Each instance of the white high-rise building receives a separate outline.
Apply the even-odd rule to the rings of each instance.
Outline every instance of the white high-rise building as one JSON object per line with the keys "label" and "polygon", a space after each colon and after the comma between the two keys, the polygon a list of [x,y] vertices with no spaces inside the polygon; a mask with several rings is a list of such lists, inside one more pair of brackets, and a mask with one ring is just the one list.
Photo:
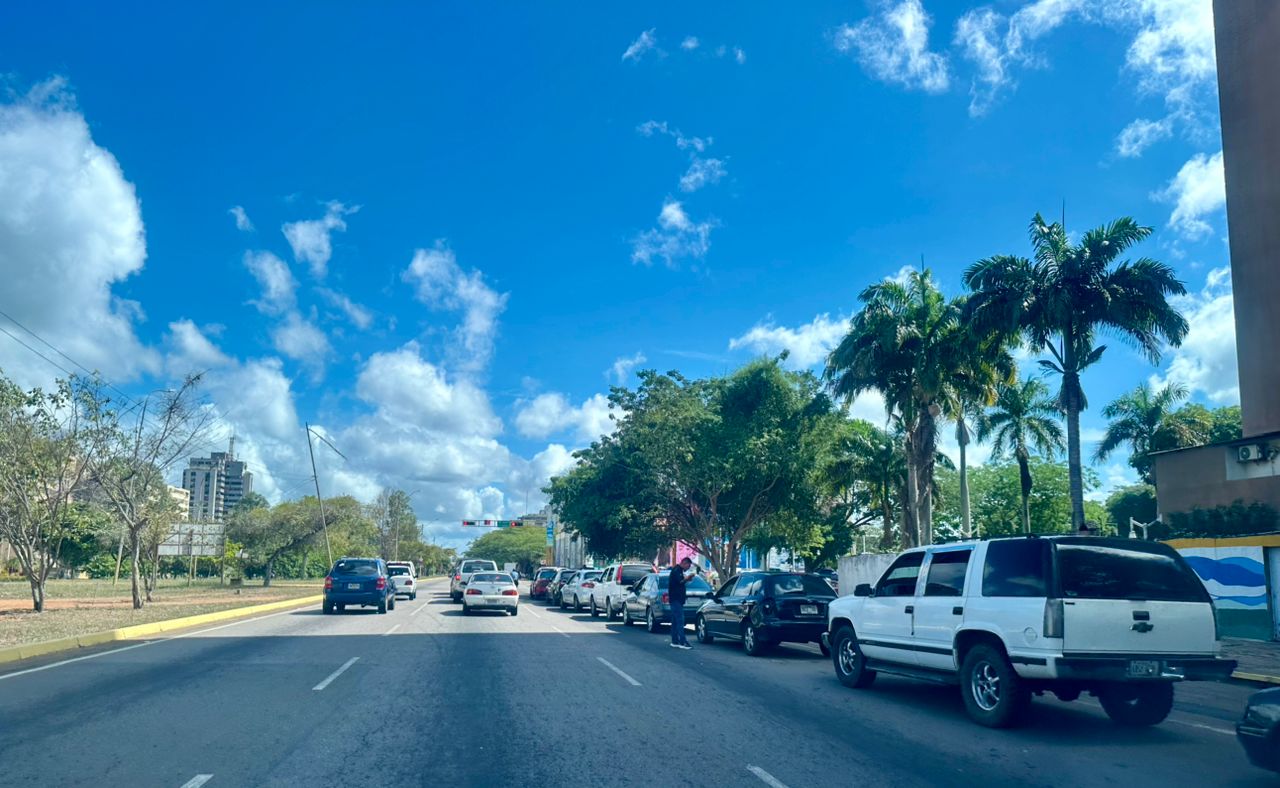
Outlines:
{"label": "white high-rise building", "polygon": [[183,474],[182,487],[190,492],[190,520],[194,522],[224,522],[230,512],[246,494],[252,492],[252,475],[243,461],[236,460],[234,454],[234,437],[227,452],[212,452],[208,458],[190,458],[188,467]]}

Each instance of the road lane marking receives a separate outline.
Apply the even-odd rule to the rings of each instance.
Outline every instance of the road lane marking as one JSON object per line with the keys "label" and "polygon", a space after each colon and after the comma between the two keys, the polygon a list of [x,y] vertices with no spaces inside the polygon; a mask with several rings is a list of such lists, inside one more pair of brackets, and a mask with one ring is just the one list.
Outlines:
{"label": "road lane marking", "polygon": [[198,788],[210,780],[214,776],[211,774],[198,774],[183,785],[181,788]]}
{"label": "road lane marking", "polygon": [[0,681],[7,679],[38,672],[74,663],[106,656],[148,646],[164,643],[230,627],[297,612],[296,610],[285,610],[277,612],[207,628],[163,638],[155,639],[105,651],[58,661],[50,664],[7,673],[0,675]]}
{"label": "road lane marking", "polygon": [[1178,720],[1168,720],[1172,723],[1209,731],[1229,736],[1235,736],[1234,732],[1229,730],[1203,724]]}
{"label": "road lane marking", "polygon": [[390,635],[400,628],[401,626],[400,624],[396,624],[386,632],[382,634],[385,636]]}
{"label": "road lane marking", "polygon": [[747,765],[746,769],[763,782],[773,788],[788,788],[785,784],[778,780],[762,768],[752,765]]}
{"label": "road lane marking", "polygon": [[597,657],[598,661],[605,665],[607,667],[632,685],[635,686],[642,686],[640,682],[637,681],[626,673],[602,657]]}
{"label": "road lane marking", "polygon": [[313,691],[322,691],[333,681],[354,664],[360,657],[353,657],[313,688]]}
{"label": "road lane marking", "polygon": [[430,602],[425,602],[421,605],[410,614],[411,617],[416,615],[421,612],[428,609]]}
{"label": "road lane marking", "polygon": [[539,618],[543,617],[538,611],[531,606],[527,608],[532,615]]}
{"label": "road lane marking", "polygon": [[552,625],[552,629],[558,633],[569,639],[570,635],[562,630]]}

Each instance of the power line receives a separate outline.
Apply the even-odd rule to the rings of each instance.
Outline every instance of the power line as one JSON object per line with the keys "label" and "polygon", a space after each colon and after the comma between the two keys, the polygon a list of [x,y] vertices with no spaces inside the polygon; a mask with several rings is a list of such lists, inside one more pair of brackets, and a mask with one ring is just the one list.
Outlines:
{"label": "power line", "polygon": [[[91,370],[81,363],[4,311],[0,309],[0,315],[7,319],[22,330],[94,379],[100,380],[109,388],[116,392],[128,402],[132,402],[132,398],[120,389],[114,385],[98,372]],[[7,335],[44,359],[69,376],[73,376],[74,374],[26,344],[5,329],[0,329]]]}

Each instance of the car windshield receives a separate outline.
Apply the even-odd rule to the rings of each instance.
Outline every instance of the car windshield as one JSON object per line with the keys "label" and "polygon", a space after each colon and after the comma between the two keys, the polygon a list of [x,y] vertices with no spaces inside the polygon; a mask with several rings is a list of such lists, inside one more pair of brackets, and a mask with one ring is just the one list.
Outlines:
{"label": "car windshield", "polygon": [[372,576],[378,574],[378,566],[376,561],[370,560],[344,560],[336,563],[334,566],[331,574],[338,576]]}
{"label": "car windshield", "polygon": [[1189,566],[1169,547],[1156,543],[1137,543],[1131,546],[1086,539],[1074,541],[1061,539],[1055,546],[1058,579],[1063,597],[1087,599],[1144,600],[1197,602],[1209,602],[1209,597],[1204,585]]}
{"label": "car windshield", "polygon": [[472,583],[486,583],[508,585],[514,585],[513,579],[508,575],[500,573],[479,573],[472,576]]}
{"label": "car windshield", "polygon": [[783,575],[770,578],[773,591],[776,596],[801,595],[833,597],[836,595],[830,585],[822,578],[811,575]]}

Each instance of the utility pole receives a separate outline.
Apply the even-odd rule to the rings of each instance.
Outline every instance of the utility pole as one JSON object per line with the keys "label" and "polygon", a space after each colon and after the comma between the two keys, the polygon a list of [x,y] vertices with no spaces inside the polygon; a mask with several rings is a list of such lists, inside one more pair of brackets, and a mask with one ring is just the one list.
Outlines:
{"label": "utility pole", "polygon": [[330,540],[327,530],[327,520],[324,505],[323,498],[321,494],[311,438],[312,432],[308,423],[304,423],[307,436],[310,460],[313,471],[313,480],[315,485],[322,523],[329,566],[333,566],[333,558]]}

